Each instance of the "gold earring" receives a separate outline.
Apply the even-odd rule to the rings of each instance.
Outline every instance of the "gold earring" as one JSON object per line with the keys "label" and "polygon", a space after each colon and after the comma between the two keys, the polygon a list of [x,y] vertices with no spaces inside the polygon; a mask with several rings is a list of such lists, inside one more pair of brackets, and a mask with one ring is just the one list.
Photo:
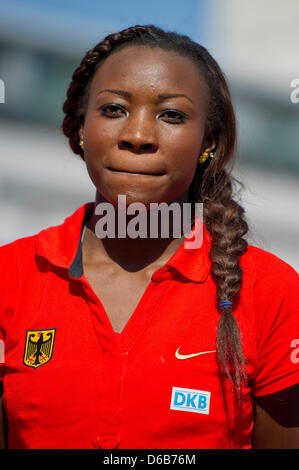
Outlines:
{"label": "gold earring", "polygon": [[204,163],[207,159],[209,155],[208,152],[204,152],[199,158],[198,160],[200,163]]}
{"label": "gold earring", "polygon": [[81,149],[84,150],[84,145],[83,140],[81,140],[79,146],[80,144]]}
{"label": "gold earring", "polygon": [[208,158],[210,155],[211,159],[214,155],[213,153],[204,152],[199,158],[198,160],[200,163],[204,163]]}

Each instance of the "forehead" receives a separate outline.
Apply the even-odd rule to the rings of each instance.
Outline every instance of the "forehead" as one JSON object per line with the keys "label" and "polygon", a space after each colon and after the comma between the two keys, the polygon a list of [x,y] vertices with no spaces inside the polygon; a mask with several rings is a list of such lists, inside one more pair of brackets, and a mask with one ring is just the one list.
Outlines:
{"label": "forehead", "polygon": [[153,93],[164,92],[188,93],[192,95],[194,99],[203,99],[203,95],[208,96],[209,92],[208,87],[204,78],[197,67],[190,58],[181,55],[173,51],[168,51],[158,48],[150,48],[146,46],[129,46],[110,55],[99,68],[91,84],[90,93],[90,98],[102,88],[110,88],[125,89],[133,93],[143,89],[151,90]]}

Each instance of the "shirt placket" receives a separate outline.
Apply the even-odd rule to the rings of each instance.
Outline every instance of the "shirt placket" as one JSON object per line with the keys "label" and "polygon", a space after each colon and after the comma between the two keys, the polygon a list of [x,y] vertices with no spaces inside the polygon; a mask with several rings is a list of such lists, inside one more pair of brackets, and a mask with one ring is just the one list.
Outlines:
{"label": "shirt placket", "polygon": [[118,447],[120,440],[120,423],[122,408],[123,391],[126,368],[127,368],[128,352],[121,352],[123,353],[107,354],[104,360],[103,381],[100,396],[100,400],[98,428],[100,431],[96,438],[96,443],[98,447],[105,449],[112,449]]}
{"label": "shirt placket", "polygon": [[[102,352],[102,375],[100,378],[99,403],[95,405],[96,413],[96,429],[95,444],[97,448],[110,449],[117,448],[120,442],[121,434],[121,417],[125,378],[129,353],[131,348],[150,320],[151,314],[151,306],[156,305],[166,286],[160,290],[158,284],[171,278],[171,275],[166,267],[162,267],[155,272],[152,277],[152,282],[145,297],[143,303],[151,298],[152,302],[146,302],[146,308],[142,308],[143,312],[138,312],[139,321],[135,318],[135,327],[125,334],[117,338],[108,319],[103,306],[90,287],[88,283],[84,283],[84,289],[87,295],[90,311],[93,316],[93,324]],[[144,325],[142,317],[146,320]]]}
{"label": "shirt placket", "polygon": [[120,441],[120,417],[122,392],[123,376],[122,372],[124,359],[126,362],[126,357],[112,350],[111,350],[104,355],[103,366],[103,374],[100,395],[100,401],[98,422],[97,424],[99,432],[96,438],[96,443],[98,447],[105,449],[112,449],[117,447]]}

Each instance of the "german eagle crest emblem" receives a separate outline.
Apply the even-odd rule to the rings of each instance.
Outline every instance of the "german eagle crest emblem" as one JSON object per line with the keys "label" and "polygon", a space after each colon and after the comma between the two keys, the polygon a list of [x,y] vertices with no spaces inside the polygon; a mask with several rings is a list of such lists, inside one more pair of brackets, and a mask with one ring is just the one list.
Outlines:
{"label": "german eagle crest emblem", "polygon": [[26,332],[26,336],[24,356],[24,364],[29,367],[37,368],[47,363],[51,359],[53,352],[54,342],[56,330],[54,327],[54,329],[40,330],[29,330]]}

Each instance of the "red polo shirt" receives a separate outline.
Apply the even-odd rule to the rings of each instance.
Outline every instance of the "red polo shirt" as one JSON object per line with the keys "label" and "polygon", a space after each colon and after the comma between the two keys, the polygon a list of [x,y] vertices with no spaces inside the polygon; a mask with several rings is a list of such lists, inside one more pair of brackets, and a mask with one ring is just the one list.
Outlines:
{"label": "red polo shirt", "polygon": [[[8,420],[10,448],[216,448],[250,448],[253,428],[252,397],[276,392],[299,382],[299,336],[298,275],[292,267],[266,251],[250,246],[241,260],[244,273],[239,302],[235,314],[240,330],[247,363],[248,386],[243,389],[243,411],[235,416],[232,405],[225,409],[215,356],[217,327],[219,316],[215,300],[215,285],[210,275],[209,247],[210,237],[204,227],[202,247],[185,250],[183,244],[164,266],[155,272],[137,307],[121,334],[116,335],[100,300],[95,294],[83,273],[82,265],[81,236],[83,223],[93,210],[93,202],[80,208],[61,225],[44,230],[34,236],[18,240],[0,249],[1,274],[0,319],[0,336],[5,342],[5,363],[1,365],[1,378],[4,382],[4,403]],[[233,406],[233,400],[228,386],[227,399]]]}

